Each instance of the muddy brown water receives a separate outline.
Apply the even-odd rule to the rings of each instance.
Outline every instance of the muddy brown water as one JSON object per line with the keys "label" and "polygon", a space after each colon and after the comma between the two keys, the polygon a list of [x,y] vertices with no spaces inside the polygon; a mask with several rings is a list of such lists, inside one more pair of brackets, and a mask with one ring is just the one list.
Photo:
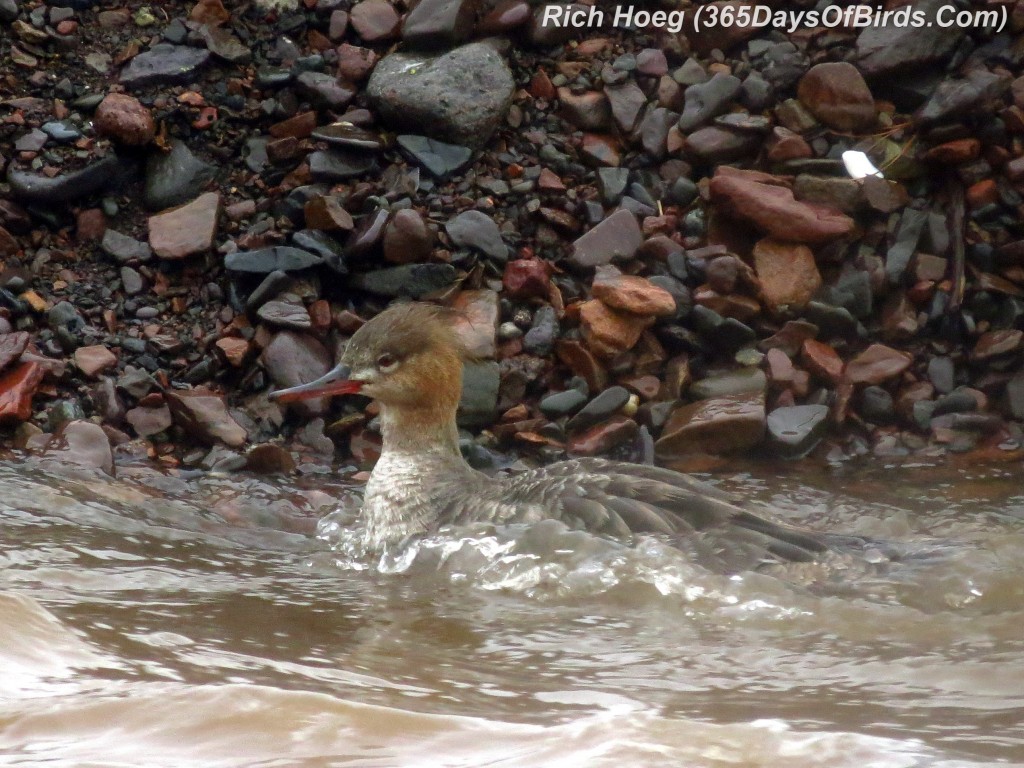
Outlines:
{"label": "muddy brown water", "polygon": [[140,467],[121,469],[116,479],[14,457],[0,465],[0,765],[20,766],[707,766],[1024,766],[1024,487],[1019,466],[880,467],[827,471],[759,464],[716,475],[715,481],[790,520],[897,541],[917,555],[899,563],[868,563],[817,582],[758,574],[730,578],[707,573],[655,540],[624,547],[553,528],[448,531],[374,560],[357,551],[349,517],[355,498],[338,477],[272,478],[161,475]]}

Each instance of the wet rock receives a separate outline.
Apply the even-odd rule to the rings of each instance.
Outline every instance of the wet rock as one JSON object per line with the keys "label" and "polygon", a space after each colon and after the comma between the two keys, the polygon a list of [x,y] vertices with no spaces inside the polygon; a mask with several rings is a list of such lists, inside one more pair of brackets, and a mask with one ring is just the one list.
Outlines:
{"label": "wet rock", "polygon": [[777,408],[768,415],[766,424],[769,448],[786,458],[800,458],[810,452],[822,439],[827,429],[829,412],[828,405],[805,405]]}
{"label": "wet rock", "polygon": [[981,334],[970,354],[971,360],[977,362],[999,357],[1023,349],[1022,343],[1024,339],[1024,331],[1017,329],[997,329]]}
{"label": "wet rock", "polygon": [[[245,454],[245,467],[247,471],[262,475],[279,474],[289,474],[295,470],[296,465],[289,452],[279,445],[267,443],[251,447]],[[333,453],[333,443],[327,440],[330,445],[330,452]]]}
{"label": "wet rock", "polygon": [[338,147],[349,149],[380,150],[383,146],[383,139],[378,133],[344,122],[338,122],[316,128],[310,133],[314,139],[321,140]]}
{"label": "wet rock", "polygon": [[467,147],[443,142],[425,136],[413,135],[399,135],[396,139],[399,148],[414,162],[437,178],[444,178],[465,168],[472,158],[473,152]]}
{"label": "wet rock", "polygon": [[370,155],[354,151],[347,151],[339,149],[331,149],[311,153],[308,158],[310,172],[314,181],[328,183],[334,183],[362,175],[370,171],[375,165],[374,158]]}
{"label": "wet rock", "polygon": [[822,282],[812,251],[807,246],[765,238],[758,241],[753,250],[754,267],[761,285],[764,302],[772,313],[778,314],[790,310],[801,310],[821,288]]}
{"label": "wet rock", "polygon": [[19,359],[31,340],[30,333],[21,331],[20,332],[6,333],[0,335],[0,371],[7,369],[11,364]]}
{"label": "wet rock", "polygon": [[134,97],[119,93],[109,93],[97,107],[94,117],[94,122],[97,133],[108,136],[124,144],[135,146],[145,145],[154,138],[156,127],[151,112]]}
{"label": "wet rock", "polygon": [[765,436],[766,418],[763,398],[736,397],[704,400],[680,407],[673,412],[665,426],[661,437],[655,444],[656,455],[660,461],[669,461],[696,453],[720,454],[747,450],[761,443]]}
{"label": "wet rock", "polygon": [[881,344],[872,344],[848,363],[845,369],[845,375],[853,384],[880,384],[902,374],[910,365],[912,361],[911,356]]}
{"label": "wet rock", "polygon": [[606,422],[598,425],[581,434],[573,435],[566,446],[568,455],[575,457],[585,457],[603,455],[608,453],[618,447],[633,444],[637,440],[640,430],[638,424],[632,419],[625,416],[618,416],[610,419]]}
{"label": "wet rock", "polygon": [[502,239],[500,230],[492,218],[481,211],[471,209],[463,212],[449,220],[445,226],[446,231],[454,243],[458,246],[475,249],[494,259],[504,262],[508,257],[508,247]]}
{"label": "wet rock", "polygon": [[712,165],[734,162],[755,153],[761,142],[760,138],[756,133],[733,130],[715,125],[711,125],[696,130],[687,136],[684,145],[686,155],[696,161]]}
{"label": "wet rock", "polygon": [[456,278],[456,270],[451,264],[408,264],[354,275],[350,279],[350,286],[375,294],[392,297],[400,297],[421,298],[451,286]]}
{"label": "wet rock", "polygon": [[621,200],[629,182],[630,171],[626,168],[608,167],[610,168],[598,168],[597,173],[597,181],[602,200],[605,205],[615,205]]}
{"label": "wet rock", "polygon": [[305,330],[310,328],[312,324],[308,310],[299,300],[271,300],[261,305],[257,311],[258,318],[271,325],[296,330]]}
{"label": "wet rock", "polygon": [[155,85],[164,85],[185,84],[196,79],[198,72],[209,62],[211,55],[208,50],[186,46],[158,43],[148,50],[135,56],[122,71],[118,81],[130,88],[140,89]]}
{"label": "wet rock", "polygon": [[101,426],[84,420],[75,420],[66,424],[60,434],[66,447],[55,450],[47,450],[44,454],[72,464],[100,469],[107,474],[113,474],[114,461],[109,439]]}
{"label": "wet rock", "polygon": [[465,427],[478,427],[492,424],[495,416],[500,380],[499,364],[494,361],[469,362],[464,365],[463,385],[457,417],[459,425]]}
{"label": "wet rock", "polygon": [[351,215],[343,208],[339,199],[335,195],[316,196],[306,203],[304,210],[304,217],[306,225],[309,229],[335,232],[340,231],[351,231],[355,226]]}
{"label": "wet rock", "polygon": [[606,389],[594,398],[581,410],[566,423],[566,433],[572,435],[579,434],[604,421],[621,410],[630,400],[630,392],[621,386],[614,386]]}
{"label": "wet rock", "polygon": [[461,291],[451,306],[459,313],[453,324],[458,334],[464,348],[470,356],[479,359],[489,359],[495,356],[496,336],[499,318],[498,292],[485,289]]}
{"label": "wet rock", "polygon": [[396,10],[387,0],[363,0],[354,5],[351,9],[349,18],[351,25],[364,41],[371,42],[376,42],[388,40],[397,36],[401,20]]}
{"label": "wet rock", "polygon": [[119,263],[142,262],[148,261],[152,256],[152,250],[148,244],[137,240],[112,229],[108,228],[104,233],[101,243],[102,250]]}
{"label": "wet rock", "polygon": [[401,209],[392,214],[385,228],[382,242],[383,254],[386,261],[397,264],[414,263],[428,260],[433,249],[434,237],[422,216],[414,209]]}
{"label": "wet rock", "polygon": [[539,409],[546,417],[554,419],[574,413],[587,403],[587,395],[577,389],[570,389],[548,395],[539,401]]}
{"label": "wet rock", "polygon": [[323,262],[323,257],[309,250],[288,246],[274,246],[250,251],[238,251],[227,255],[224,262],[225,268],[230,271],[253,274],[269,274],[276,271],[293,272],[316,266]]}
{"label": "wet rock", "polygon": [[676,304],[671,294],[645,278],[623,274],[613,267],[606,266],[597,268],[592,287],[592,295],[613,309],[640,315],[660,317],[675,315]]}
{"label": "wet rock", "polygon": [[173,421],[188,434],[198,440],[209,445],[224,444],[230,447],[241,447],[247,441],[247,432],[229,414],[223,398],[219,395],[198,391],[167,391],[166,398]]}
{"label": "wet rock", "polygon": [[438,56],[394,53],[383,58],[374,70],[367,87],[367,96],[386,124],[394,128],[415,130],[428,136],[475,148],[485,143],[508,112],[514,86],[512,75],[504,61],[494,48],[485,43],[471,43]]}
{"label": "wet rock", "polygon": [[103,372],[117,365],[117,357],[103,345],[82,346],[75,350],[73,357],[75,364],[84,375],[90,378],[96,378]]}
{"label": "wet rock", "polygon": [[538,259],[517,259],[506,263],[503,275],[503,287],[506,295],[514,299],[523,299],[544,297],[549,294],[551,271],[551,267],[548,262]]}
{"label": "wet rock", "polygon": [[148,438],[166,431],[172,426],[173,422],[169,408],[164,403],[150,407],[137,407],[129,410],[126,415],[126,420],[140,437]]}
{"label": "wet rock", "polygon": [[355,89],[347,83],[340,81],[337,77],[319,72],[307,71],[302,73],[296,78],[295,85],[296,90],[313,105],[317,107],[337,111],[343,110],[349,103],[355,95]]}
{"label": "wet rock", "polygon": [[20,200],[37,203],[63,203],[100,192],[117,184],[124,177],[124,171],[116,155],[109,155],[94,161],[80,170],[54,177],[18,170],[12,162],[8,167],[7,178],[13,197]]}
{"label": "wet rock", "polygon": [[[314,337],[289,331],[283,331],[276,334],[261,354],[260,361],[277,388],[281,389],[307,383],[326,374],[331,367],[331,357],[325,347]],[[328,398],[314,398],[288,404],[288,408],[292,409],[306,418],[325,414],[328,406]]]}
{"label": "wet rock", "polygon": [[557,95],[559,102],[559,115],[564,119],[581,130],[602,132],[607,129],[611,120],[611,109],[607,98],[604,93],[597,91],[588,91],[577,95],[568,87],[557,88]]}
{"label": "wet rock", "polygon": [[190,256],[209,252],[213,243],[220,206],[220,192],[202,194],[190,203],[160,213],[150,217],[148,222],[150,247],[158,257],[170,260],[184,259]]}
{"label": "wet rock", "polygon": [[784,187],[768,184],[737,174],[724,174],[720,172],[712,178],[710,185],[711,200],[731,216],[752,223],[777,239],[815,244],[829,241],[849,234],[854,229],[854,221],[837,210],[824,206],[796,201],[792,191]]}
{"label": "wet rock", "polygon": [[607,102],[607,106],[616,125],[622,133],[627,134],[631,133],[635,127],[642,111],[647,103],[646,95],[634,81],[630,80],[619,85],[605,87],[604,91]]}
{"label": "wet rock", "polygon": [[814,66],[801,78],[798,88],[798,97],[805,107],[820,121],[827,126],[845,132],[854,132],[870,129],[876,121],[874,99],[867,84],[857,68],[848,62],[823,62]]}
{"label": "wet rock", "polygon": [[535,312],[530,328],[526,333],[523,340],[524,351],[530,354],[541,356],[551,355],[559,330],[559,326],[555,310],[549,305],[543,305]]}
{"label": "wet rock", "polygon": [[842,360],[832,347],[827,344],[812,339],[808,339],[803,342],[801,349],[801,361],[810,373],[823,381],[833,385],[839,384],[843,376],[844,365]]}
{"label": "wet rock", "polygon": [[626,209],[618,209],[573,243],[573,249],[570,259],[571,263],[580,268],[592,268],[610,263],[615,260],[627,260],[633,257],[643,242],[643,235],[635,216]]}
{"label": "wet rock", "polygon": [[41,364],[34,362],[21,362],[5,370],[0,377],[0,426],[27,421],[32,416],[32,399],[43,378],[44,369]]}
{"label": "wet rock", "polygon": [[727,111],[730,104],[739,94],[741,87],[740,79],[730,74],[718,72],[707,81],[691,85],[685,91],[684,109],[678,120],[678,126],[681,131],[688,133],[701,126]]}
{"label": "wet rock", "polygon": [[214,167],[198,159],[184,143],[176,139],[171,142],[171,152],[155,152],[148,157],[146,168],[146,180],[144,190],[144,203],[149,210],[161,210],[182,204],[195,198],[206,184],[213,179],[215,171]]}
{"label": "wet rock", "polygon": [[593,352],[601,357],[610,358],[635,346],[644,330],[652,323],[654,319],[614,310],[598,300],[592,300],[583,303],[580,308],[581,328],[584,339]]}

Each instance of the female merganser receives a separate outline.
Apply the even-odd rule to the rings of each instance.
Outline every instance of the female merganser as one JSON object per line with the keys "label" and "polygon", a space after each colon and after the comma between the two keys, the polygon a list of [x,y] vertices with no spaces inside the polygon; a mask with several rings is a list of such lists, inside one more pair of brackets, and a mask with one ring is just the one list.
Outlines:
{"label": "female merganser", "polygon": [[363,325],[349,340],[339,364],[320,379],[271,394],[282,402],[340,394],[364,394],[379,402],[383,449],[366,486],[362,511],[368,548],[381,549],[410,536],[434,531],[441,526],[481,522],[497,524],[530,523],[553,517],[570,527],[620,539],[637,534],[660,534],[718,570],[733,572],[786,561],[813,561],[829,550],[828,537],[767,520],[742,509],[724,492],[681,473],[661,468],[593,458],[565,461],[507,477],[491,477],[470,467],[460,453],[455,416],[460,400],[464,350],[450,320],[454,311],[420,302],[393,305]]}

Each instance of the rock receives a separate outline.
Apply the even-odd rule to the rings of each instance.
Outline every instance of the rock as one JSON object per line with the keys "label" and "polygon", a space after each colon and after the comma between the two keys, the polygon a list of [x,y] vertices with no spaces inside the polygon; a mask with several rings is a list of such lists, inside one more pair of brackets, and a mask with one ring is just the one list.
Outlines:
{"label": "rock", "polygon": [[140,89],[156,85],[186,84],[196,79],[197,74],[210,60],[211,54],[208,50],[189,46],[158,43],[146,51],[135,56],[121,72],[119,82],[130,88]]}
{"label": "rock", "polygon": [[1011,415],[1015,419],[1024,419],[1024,370],[1019,370],[1008,382],[1006,388],[1006,396]]}
{"label": "rock", "polygon": [[59,457],[62,462],[99,469],[108,474],[113,474],[114,461],[109,439],[101,426],[84,420],[75,420],[66,424],[60,434],[67,447],[61,450],[47,451],[45,455]]}
{"label": "rock", "polygon": [[476,0],[422,0],[406,15],[402,28],[402,39],[411,48],[432,49],[438,48],[449,49],[466,40],[473,30],[476,8]]}
{"label": "rock", "polygon": [[752,252],[755,270],[761,284],[763,300],[771,312],[778,314],[791,310],[801,310],[821,288],[822,282],[812,251],[807,246],[765,238],[756,243]]}
{"label": "rock", "polygon": [[[314,337],[289,331],[282,331],[274,336],[260,356],[260,361],[277,388],[282,389],[310,382],[326,374],[331,367],[331,357],[325,347]],[[294,410],[306,418],[323,415],[328,409],[328,398],[314,398],[293,403],[289,403],[287,407]]]}
{"label": "rock", "polygon": [[480,34],[487,35],[506,33],[527,23],[532,16],[529,4],[523,0],[501,0],[490,12],[485,15],[478,25],[477,30]]}
{"label": "rock", "polygon": [[338,77],[350,83],[360,83],[372,72],[379,59],[378,54],[371,49],[352,45],[345,43],[337,48],[338,58]]}
{"label": "rock", "polygon": [[687,136],[684,143],[684,149],[687,156],[696,161],[711,165],[735,162],[755,153],[762,141],[756,133],[729,129],[718,125],[710,125],[696,130]]}
{"label": "rock", "polygon": [[621,386],[612,386],[602,392],[594,398],[581,410],[566,423],[566,433],[572,435],[579,434],[604,421],[621,410],[630,400],[630,392]]}
{"label": "rock", "polygon": [[634,420],[625,416],[616,416],[604,423],[596,426],[584,433],[572,436],[568,442],[566,449],[568,454],[573,457],[585,457],[603,455],[608,453],[618,447],[634,444],[639,436],[640,428]]}
{"label": "rock", "polygon": [[675,300],[669,292],[655,285],[650,281],[641,277],[623,274],[613,267],[605,266],[597,268],[592,286],[592,296],[613,309],[640,315],[661,317],[674,315],[676,310]]}
{"label": "rock", "polygon": [[374,70],[367,87],[368,98],[388,126],[399,129],[413,130],[431,137],[471,147],[482,146],[508,112],[514,87],[512,75],[501,56],[488,43],[471,43],[438,56],[424,56],[405,53],[393,53],[383,58]]}
{"label": "rock", "polygon": [[362,39],[368,42],[378,42],[392,39],[397,36],[401,20],[396,10],[387,0],[363,0],[351,7],[349,19],[352,26]]}
{"label": "rock", "polygon": [[296,78],[295,85],[296,91],[316,107],[341,112],[355,96],[355,90],[353,86],[340,80],[335,76],[319,72],[307,71],[302,73]]}
{"label": "rock", "polygon": [[[250,472],[261,475],[280,474],[289,474],[295,471],[296,465],[289,452],[279,445],[267,443],[254,446],[247,451],[245,457],[246,462],[245,469]],[[325,438],[330,447],[330,453],[333,453],[333,444],[330,440]]]}
{"label": "rock", "polygon": [[101,135],[106,135],[124,144],[135,146],[145,145],[154,138],[156,127],[151,112],[133,96],[120,93],[108,93],[96,109],[94,120],[96,131]]}
{"label": "rock", "polygon": [[608,136],[589,133],[584,133],[580,154],[589,165],[598,166],[602,165],[609,166],[618,166],[621,161],[620,145],[616,140]]}
{"label": "rock", "polygon": [[542,305],[535,313],[530,327],[523,339],[523,349],[529,354],[540,356],[546,356],[551,354],[558,335],[559,325],[554,308],[549,305]]}
{"label": "rock", "polygon": [[16,20],[19,14],[18,0],[0,0],[0,22],[10,23]]}
{"label": "rock", "polygon": [[844,365],[842,360],[832,347],[827,344],[812,339],[808,339],[803,342],[801,349],[801,360],[803,365],[812,374],[828,384],[837,385],[841,380],[843,376]]}
{"label": "rock", "polygon": [[655,444],[656,457],[661,461],[669,461],[696,453],[721,454],[747,450],[760,444],[764,437],[766,424],[765,407],[762,397],[733,397],[704,400],[685,405],[673,411],[663,430],[661,438]]}
{"label": "rock", "polygon": [[981,334],[970,354],[971,360],[976,362],[987,360],[1021,350],[1024,339],[1024,331],[1017,329],[997,329]]}
{"label": "rock", "polygon": [[912,361],[911,356],[881,344],[872,344],[848,363],[845,369],[845,377],[855,384],[880,384],[902,374],[910,365]]}
{"label": "rock", "polygon": [[31,337],[28,332],[20,331],[16,332],[11,332],[0,335],[0,371],[7,369],[10,365],[19,359],[29,344]]}
{"label": "rock", "polygon": [[499,318],[498,292],[486,289],[461,291],[451,306],[458,312],[453,324],[465,350],[471,357],[479,359],[493,359],[496,351],[496,336]]}
{"label": "rock", "polygon": [[829,406],[812,404],[777,408],[767,416],[768,445],[776,453],[786,458],[801,458],[811,451],[820,441],[828,428]]}
{"label": "rock", "polygon": [[505,292],[511,299],[518,299],[539,298],[548,296],[550,288],[550,281],[552,269],[549,263],[540,259],[518,259],[508,262],[505,266],[502,283]]}
{"label": "rock", "polygon": [[492,424],[495,417],[500,379],[499,363],[492,361],[471,362],[464,365],[463,385],[457,417],[459,425],[465,427],[479,427]]}
{"label": "rock", "polygon": [[223,356],[226,362],[234,367],[239,368],[243,366],[250,352],[250,343],[244,339],[235,337],[223,337],[215,342],[215,346]]}
{"label": "rock", "polygon": [[198,35],[204,42],[208,50],[217,58],[233,64],[248,64],[252,59],[252,50],[228,30],[204,25],[198,29]]}
{"label": "rock", "polygon": [[308,309],[298,300],[271,300],[261,305],[257,311],[257,317],[271,325],[296,330],[305,330],[311,328],[312,324]]}
{"label": "rock", "polygon": [[146,166],[146,179],[144,191],[144,204],[148,209],[158,211],[183,204],[195,198],[206,184],[213,179],[215,172],[214,167],[198,159],[184,143],[176,139],[171,141],[171,152],[155,152],[149,156]]}
{"label": "rock", "polygon": [[679,130],[687,134],[727,111],[730,103],[738,96],[741,88],[741,80],[733,75],[719,72],[707,81],[691,85],[686,89],[684,107],[678,121]]}
{"label": "rock", "polygon": [[126,415],[126,419],[140,437],[148,438],[154,435],[164,432],[172,426],[173,422],[169,408],[164,404],[152,407],[137,407],[128,411]]}
{"label": "rock", "polygon": [[558,115],[581,130],[601,132],[609,127],[611,119],[611,109],[606,95],[599,91],[587,91],[578,95],[567,87],[557,88],[557,96],[559,103]]}
{"label": "rock", "polygon": [[635,346],[644,330],[653,322],[652,318],[638,316],[614,310],[597,300],[583,302],[580,308],[581,330],[585,341],[593,352],[601,357],[610,358]]}
{"label": "rock", "polygon": [[343,207],[338,197],[331,195],[315,196],[304,205],[304,217],[306,225],[309,229],[335,232],[352,230],[355,226],[352,217]]}
{"label": "rock", "polygon": [[99,374],[114,367],[117,363],[117,357],[109,349],[101,345],[79,347],[74,353],[74,361],[79,370],[86,376],[90,378],[97,378]]}
{"label": "rock", "polygon": [[886,26],[867,26],[858,36],[856,46],[856,64],[860,72],[869,79],[881,78],[899,73],[912,73],[926,70],[929,65],[944,61],[952,55],[966,31],[963,27],[952,25],[944,27],[936,23],[936,13],[945,6],[945,0],[921,0],[912,6],[904,6],[904,13],[922,12],[926,26],[913,25],[900,21],[900,17],[893,17]]}
{"label": "rock", "polygon": [[470,209],[459,214],[448,221],[445,226],[446,231],[454,243],[458,246],[472,248],[502,262],[506,261],[508,257],[508,248],[502,239],[500,230],[492,218],[481,211]]}
{"label": "rock", "polygon": [[273,246],[251,251],[239,251],[226,255],[224,263],[225,268],[230,271],[253,274],[269,274],[276,271],[291,272],[300,271],[323,263],[322,256],[305,249],[288,246]]}
{"label": "rock", "polygon": [[408,297],[418,299],[450,287],[456,280],[456,270],[451,264],[409,264],[353,275],[350,279],[350,286],[376,294],[391,297]]}
{"label": "rock", "polygon": [[41,382],[44,374],[44,367],[38,362],[21,362],[6,370],[0,376],[0,425],[8,425],[27,421],[32,415],[32,398]]}
{"label": "rock", "polygon": [[570,389],[548,395],[540,400],[538,407],[545,416],[553,419],[574,413],[587,403],[587,395],[577,389]]}
{"label": "rock", "polygon": [[467,147],[446,143],[428,137],[416,135],[399,135],[396,139],[399,148],[414,162],[422,167],[437,178],[444,178],[465,168],[472,159],[473,151]]}
{"label": "rock", "polygon": [[192,202],[179,207],[164,211],[149,218],[149,244],[155,254],[161,258],[171,260],[182,259],[190,256],[210,252],[216,231],[217,219],[220,208],[220,194],[216,192],[202,194]]}
{"label": "rock", "polygon": [[853,231],[854,221],[837,210],[825,206],[797,201],[788,188],[760,182],[743,175],[718,172],[710,182],[711,200],[728,214],[740,220],[749,221],[776,239],[816,244],[843,237]]}
{"label": "rock", "polygon": [[605,87],[604,92],[611,115],[616,125],[623,134],[628,134],[632,132],[638,122],[640,115],[647,103],[647,99],[642,89],[633,81],[629,80],[619,85]]}
{"label": "rock", "polygon": [[394,264],[416,263],[428,260],[433,249],[434,237],[423,217],[414,209],[400,209],[391,214],[384,231],[382,246],[385,260]]}
{"label": "rock", "polygon": [[104,233],[100,244],[103,251],[118,262],[123,264],[131,262],[146,262],[152,257],[152,251],[148,244],[137,240],[112,229],[108,228]]}
{"label": "rock", "polygon": [[65,203],[79,198],[98,193],[118,184],[124,177],[125,171],[116,155],[111,154],[94,161],[80,170],[54,177],[17,170],[12,162],[8,166],[7,177],[13,198],[29,202],[48,204]]}
{"label": "rock", "polygon": [[615,260],[627,260],[633,258],[643,242],[643,234],[634,214],[624,209],[619,209],[604,219],[596,226],[573,243],[573,251],[570,257],[571,263],[580,268],[592,268],[610,263]]}
{"label": "rock", "polygon": [[847,61],[817,63],[801,78],[797,92],[799,100],[817,119],[827,126],[843,132],[854,132],[868,130],[874,126],[876,119],[874,99],[867,84],[857,68]]}
{"label": "rock", "polygon": [[366,174],[375,167],[375,161],[372,155],[352,150],[334,149],[312,152],[307,158],[311,175],[314,181],[332,184]]}
{"label": "rock", "polygon": [[750,367],[713,373],[698,381],[693,382],[688,389],[687,393],[690,398],[698,400],[711,399],[744,395],[756,395],[764,393],[767,385],[767,377],[762,369]]}
{"label": "rock", "polygon": [[247,441],[247,432],[230,416],[222,396],[198,391],[182,391],[168,390],[166,396],[171,415],[175,423],[189,435],[206,444],[211,445],[222,443],[230,447],[241,447]]}

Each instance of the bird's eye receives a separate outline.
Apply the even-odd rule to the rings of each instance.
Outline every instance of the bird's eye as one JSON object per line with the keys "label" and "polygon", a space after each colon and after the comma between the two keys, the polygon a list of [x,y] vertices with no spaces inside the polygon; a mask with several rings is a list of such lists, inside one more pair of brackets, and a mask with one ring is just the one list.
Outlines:
{"label": "bird's eye", "polygon": [[388,372],[396,367],[398,362],[395,356],[389,353],[382,353],[377,359],[377,368],[385,372]]}

